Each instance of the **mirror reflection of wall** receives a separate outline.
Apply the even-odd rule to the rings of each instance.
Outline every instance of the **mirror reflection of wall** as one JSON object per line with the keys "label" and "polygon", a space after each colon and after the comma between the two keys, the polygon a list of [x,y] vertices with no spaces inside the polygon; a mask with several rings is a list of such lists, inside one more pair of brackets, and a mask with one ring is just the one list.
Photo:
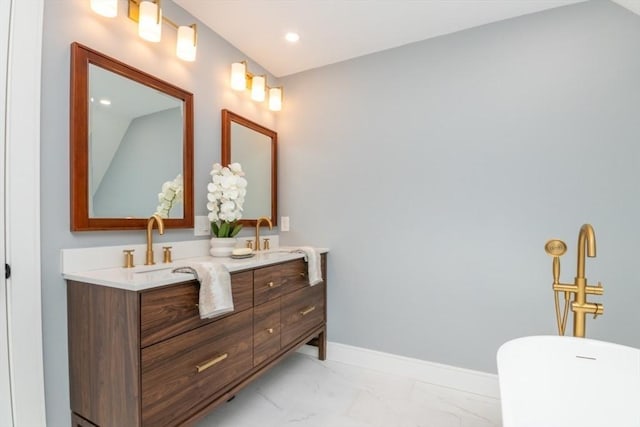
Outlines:
{"label": "mirror reflection of wall", "polygon": [[[158,202],[158,195],[164,182],[171,180],[182,173],[183,157],[183,101],[96,66],[90,63],[89,70],[89,212],[91,217],[101,218],[120,217],[147,217],[155,212]],[[178,204],[170,211],[170,218],[183,217],[183,206]]]}
{"label": "mirror reflection of wall", "polygon": [[247,191],[241,223],[247,226],[255,226],[258,218],[263,217],[269,218],[273,225],[277,226],[277,136],[276,132],[246,118],[238,115],[228,110],[222,109],[222,133],[221,156],[222,164],[240,163],[248,181]]}
{"label": "mirror reflection of wall", "polygon": [[237,162],[242,165],[248,184],[243,213],[243,218],[271,217],[271,138],[268,136],[236,123],[231,123],[231,162]]}

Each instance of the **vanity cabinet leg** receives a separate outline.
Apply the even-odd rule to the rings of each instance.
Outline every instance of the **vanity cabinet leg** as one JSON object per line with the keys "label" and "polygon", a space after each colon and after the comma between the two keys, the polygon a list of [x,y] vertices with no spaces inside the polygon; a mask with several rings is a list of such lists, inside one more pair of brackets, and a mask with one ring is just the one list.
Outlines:
{"label": "vanity cabinet leg", "polygon": [[324,330],[319,334],[318,339],[318,358],[323,361],[326,360],[326,350],[327,344],[326,331]]}

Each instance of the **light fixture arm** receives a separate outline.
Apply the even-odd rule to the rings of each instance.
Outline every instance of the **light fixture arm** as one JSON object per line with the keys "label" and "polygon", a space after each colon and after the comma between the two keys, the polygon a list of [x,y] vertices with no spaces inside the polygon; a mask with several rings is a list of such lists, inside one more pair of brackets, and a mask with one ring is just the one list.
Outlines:
{"label": "light fixture arm", "polygon": [[161,24],[161,0],[155,0],[156,6],[156,22],[157,24]]}
{"label": "light fixture arm", "polygon": [[192,27],[194,32],[193,39],[193,43],[194,47],[197,46],[197,40],[198,36],[197,25],[198,24],[194,23],[189,26]]}

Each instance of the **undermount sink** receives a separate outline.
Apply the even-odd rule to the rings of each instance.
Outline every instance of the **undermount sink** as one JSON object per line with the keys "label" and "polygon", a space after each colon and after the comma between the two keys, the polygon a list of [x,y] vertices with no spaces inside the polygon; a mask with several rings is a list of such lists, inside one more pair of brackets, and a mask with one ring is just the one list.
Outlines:
{"label": "undermount sink", "polygon": [[291,252],[290,250],[278,249],[272,249],[274,250],[261,251],[255,252],[257,256],[260,256],[264,258],[271,258],[285,255],[286,254],[290,254]]}
{"label": "undermount sink", "polygon": [[533,336],[515,339],[502,345],[498,351],[497,358],[503,420],[503,427],[565,427],[569,426],[592,427],[614,426],[619,427],[640,427],[640,410],[637,404],[640,399],[640,349],[591,339],[555,336]]}
{"label": "undermount sink", "polygon": [[168,264],[152,265],[147,265],[137,266],[133,268],[133,273],[137,274],[144,273],[148,273],[173,269],[174,267],[173,263]]}
{"label": "undermount sink", "polygon": [[267,262],[278,260],[279,258],[283,258],[290,253],[290,251],[275,249],[276,250],[259,251],[253,252],[253,256],[248,257],[236,258],[228,257],[222,258],[218,258],[221,262],[226,263],[237,266],[242,264],[246,264],[266,261]]}

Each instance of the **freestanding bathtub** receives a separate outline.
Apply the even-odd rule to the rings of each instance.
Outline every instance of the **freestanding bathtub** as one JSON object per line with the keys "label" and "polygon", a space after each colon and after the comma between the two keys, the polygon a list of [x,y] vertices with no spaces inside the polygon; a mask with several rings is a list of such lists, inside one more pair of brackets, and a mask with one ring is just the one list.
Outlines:
{"label": "freestanding bathtub", "polygon": [[640,427],[640,350],[626,346],[584,338],[552,336],[532,336],[515,339],[502,345],[498,351],[497,358],[503,421],[503,427]]}

